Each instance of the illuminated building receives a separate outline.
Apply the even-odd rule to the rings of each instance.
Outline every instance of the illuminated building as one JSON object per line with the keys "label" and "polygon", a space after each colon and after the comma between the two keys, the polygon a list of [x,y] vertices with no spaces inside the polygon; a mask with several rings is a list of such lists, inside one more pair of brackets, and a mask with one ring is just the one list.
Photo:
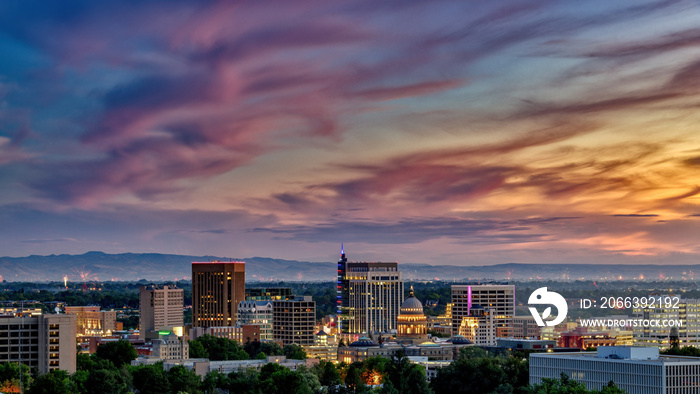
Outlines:
{"label": "illuminated building", "polygon": [[76,372],[76,349],[77,319],[75,314],[47,314],[35,316],[18,314],[0,316],[0,363],[13,363],[20,362],[38,370],[42,374],[47,373],[52,370],[59,369],[72,373]]}
{"label": "illuminated building", "polygon": [[350,364],[357,361],[361,362],[369,358],[377,356],[388,358],[393,358],[400,350],[406,357],[425,357],[431,361],[451,361],[457,358],[461,348],[469,346],[473,346],[473,343],[461,337],[455,337],[453,341],[441,342],[435,342],[427,341],[419,344],[411,345],[405,345],[394,342],[387,342],[380,344],[366,337],[362,337],[347,346],[338,348],[338,362],[343,362]]}
{"label": "illuminated building", "polygon": [[151,341],[153,349],[153,356],[162,360],[184,360],[189,359],[189,343],[187,339],[174,333],[163,333],[158,338]]}
{"label": "illuminated building", "polygon": [[245,293],[245,300],[250,301],[280,300],[292,298],[293,296],[291,288],[283,287],[285,288],[246,288]]}
{"label": "illuminated building", "polygon": [[313,301],[311,296],[296,296],[288,300],[276,300],[272,301],[273,313],[273,340],[280,341],[285,345],[295,343],[302,346],[310,346],[314,345],[315,339],[314,331],[315,325],[316,303]]}
{"label": "illuminated building", "polygon": [[422,342],[428,339],[427,332],[427,320],[424,314],[422,303],[414,295],[413,287],[411,287],[408,298],[401,304],[400,312],[397,318],[397,341]]}
{"label": "illuminated building", "polygon": [[[679,346],[692,346],[696,347],[700,346],[700,299],[680,299],[677,304],[673,303],[667,306],[664,300],[672,296],[657,296],[654,308],[633,308],[633,318],[637,319],[652,320],[678,320],[682,321],[682,326],[677,328],[678,332]],[[641,325],[633,327],[634,343],[637,346],[655,346],[663,349],[670,347],[670,339],[672,327],[645,327]]]}
{"label": "illuminated building", "polygon": [[99,306],[65,306],[65,313],[70,314],[75,314],[77,321],[77,335],[111,335],[112,332],[117,330],[117,311],[101,311]]}
{"label": "illuminated building", "polygon": [[475,305],[471,307],[470,316],[464,316],[458,330],[458,334],[463,336],[478,345],[495,345],[496,337],[496,326],[494,312],[492,309],[485,309],[478,305]]}
{"label": "illuminated building", "polygon": [[573,348],[578,348],[584,350],[591,347],[595,348],[605,346],[615,346],[617,343],[617,339],[609,334],[607,331],[591,331],[589,332],[587,327],[577,327],[574,331],[562,332],[558,340],[558,347]]}
{"label": "illuminated building", "polygon": [[343,249],[341,247],[341,257],[338,263],[337,276],[337,298],[340,329],[343,334],[360,334],[387,333],[397,329],[397,319],[404,292],[404,283],[396,262],[348,262]]}
{"label": "illuminated building", "polygon": [[273,340],[273,312],[272,301],[243,301],[239,303],[237,313],[238,324],[245,325],[255,324],[260,326],[260,340]]}
{"label": "illuminated building", "polygon": [[183,327],[184,290],[170,286],[166,286],[148,285],[150,286],[140,286],[139,291],[140,305],[139,303],[140,315],[139,319],[140,323],[139,339],[144,339],[150,334],[164,328]]}
{"label": "illuminated building", "polygon": [[654,347],[599,347],[596,352],[564,353],[533,353],[529,355],[529,383],[540,384],[544,378],[557,379],[564,373],[574,380],[584,384],[588,390],[600,390],[612,380],[619,389],[631,394],[672,394],[697,393],[700,386],[700,358],[692,357],[659,355],[659,349]]}
{"label": "illuminated building", "polygon": [[245,299],[245,262],[192,262],[192,278],[193,312],[192,323],[194,327],[211,327],[232,326],[236,325],[237,308],[239,303]]}
{"label": "illuminated building", "polygon": [[495,337],[511,337],[513,328],[514,306],[515,289],[513,285],[451,285],[452,301],[452,333],[457,334],[462,323],[462,318],[470,315],[472,308],[479,306],[493,314],[495,328],[494,337],[488,340],[495,342]]}

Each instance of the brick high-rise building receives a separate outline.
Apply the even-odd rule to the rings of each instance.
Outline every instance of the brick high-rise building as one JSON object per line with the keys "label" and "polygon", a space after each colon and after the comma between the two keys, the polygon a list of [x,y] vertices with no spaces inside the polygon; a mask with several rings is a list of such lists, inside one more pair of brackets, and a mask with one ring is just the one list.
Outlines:
{"label": "brick high-rise building", "polygon": [[192,262],[192,296],[193,310],[192,323],[194,327],[212,327],[235,326],[238,304],[245,299],[245,262]]}
{"label": "brick high-rise building", "polygon": [[148,285],[150,286],[140,286],[140,338],[145,339],[148,333],[168,327],[181,327],[184,325],[183,320],[184,294],[183,290],[169,286]]}

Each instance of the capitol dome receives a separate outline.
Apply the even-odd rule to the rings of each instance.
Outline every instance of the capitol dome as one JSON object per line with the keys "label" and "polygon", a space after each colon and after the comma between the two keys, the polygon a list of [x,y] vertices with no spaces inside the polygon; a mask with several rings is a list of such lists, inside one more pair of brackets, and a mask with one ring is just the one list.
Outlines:
{"label": "capitol dome", "polygon": [[397,339],[401,341],[415,342],[419,343],[423,341],[427,340],[427,319],[424,313],[422,303],[414,296],[413,287],[411,287],[408,298],[401,305],[399,314],[397,318]]}
{"label": "capitol dome", "polygon": [[409,297],[405,299],[400,308],[400,315],[423,315],[424,313],[422,304],[414,295],[412,287],[409,294]]}

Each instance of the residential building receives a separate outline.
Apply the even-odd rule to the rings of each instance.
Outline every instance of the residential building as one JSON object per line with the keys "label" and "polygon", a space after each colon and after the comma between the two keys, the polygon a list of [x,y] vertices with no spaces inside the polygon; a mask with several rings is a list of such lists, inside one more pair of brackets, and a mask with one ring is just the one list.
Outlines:
{"label": "residential building", "polygon": [[495,337],[511,337],[513,329],[513,321],[515,305],[514,301],[515,293],[515,289],[513,285],[500,284],[486,284],[482,285],[451,285],[452,297],[452,326],[453,334],[457,334],[462,323],[462,318],[470,315],[471,310],[478,305],[487,311],[491,310],[494,318],[495,331],[493,341],[495,341]]}
{"label": "residential building", "polygon": [[156,332],[164,328],[183,327],[184,294],[183,289],[179,289],[171,286],[160,286],[151,284],[147,286],[142,286],[139,288],[140,304],[140,330],[139,335],[140,339],[145,339],[148,335],[158,337]]}
{"label": "residential building", "polygon": [[362,334],[371,335],[377,333],[385,333],[396,332],[397,326],[397,320],[404,293],[404,285],[401,273],[396,262],[352,262],[348,261],[341,247],[341,256],[337,266],[337,283],[338,309],[340,329],[343,334]]}
{"label": "residential building", "polygon": [[596,352],[564,353],[532,353],[529,357],[529,375],[531,384],[540,384],[543,378],[558,379],[563,372],[573,379],[584,384],[588,390],[599,390],[612,381],[619,388],[630,394],[673,394],[698,393],[700,386],[700,357],[660,356],[658,347],[642,347],[616,346],[614,347],[599,347]]}
{"label": "residential building", "polygon": [[73,314],[49,314],[29,316],[22,315],[20,311],[16,316],[10,315],[0,316],[0,363],[19,362],[36,369],[41,373],[47,373],[52,370],[59,369],[72,373],[76,372],[76,352],[77,316]]}
{"label": "residential building", "polygon": [[101,311],[99,306],[65,306],[65,313],[70,314],[75,314],[77,321],[77,333],[79,336],[86,335],[109,335],[118,329],[117,320],[117,311]]}
{"label": "residential building", "polygon": [[238,323],[242,325],[249,325],[254,324],[260,326],[260,340],[273,340],[273,312],[272,301],[243,301],[238,304],[237,315]]}
{"label": "residential building", "polygon": [[192,269],[193,316],[192,321],[193,327],[213,327],[236,326],[237,308],[239,303],[245,299],[245,262],[214,262],[192,262]]}
{"label": "residential building", "polygon": [[314,345],[314,336],[316,305],[311,296],[296,296],[287,300],[272,300],[273,316],[272,322],[273,326],[273,339],[276,341],[281,341],[283,345],[295,343],[302,346],[309,346]]}

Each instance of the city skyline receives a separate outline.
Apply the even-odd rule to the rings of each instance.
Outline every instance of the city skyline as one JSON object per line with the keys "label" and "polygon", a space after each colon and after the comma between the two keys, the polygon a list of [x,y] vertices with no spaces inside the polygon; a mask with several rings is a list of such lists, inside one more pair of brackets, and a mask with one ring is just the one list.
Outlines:
{"label": "city skyline", "polygon": [[472,265],[515,263],[683,264],[698,263],[700,223],[700,134],[696,129],[700,56],[699,4],[684,1],[548,2],[489,4],[457,2],[327,2],[201,3],[149,1],[140,4],[24,1],[0,5],[0,76],[0,256],[137,252],[279,258],[316,262],[335,260],[342,241],[355,261]]}

